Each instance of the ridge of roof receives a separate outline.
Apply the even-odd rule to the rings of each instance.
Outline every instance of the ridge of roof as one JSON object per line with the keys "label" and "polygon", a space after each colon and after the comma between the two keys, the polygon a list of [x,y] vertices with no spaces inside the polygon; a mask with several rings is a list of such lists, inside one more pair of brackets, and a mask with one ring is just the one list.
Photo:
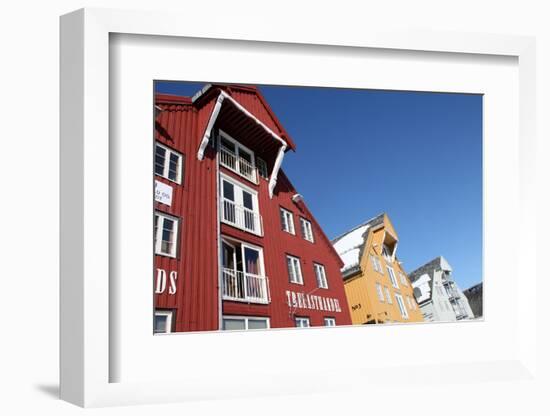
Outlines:
{"label": "ridge of roof", "polygon": [[338,241],[340,240],[347,235],[360,228],[364,226],[369,225],[385,215],[387,214],[383,212],[373,217],[366,221],[356,226],[331,240],[332,244],[334,244]]}
{"label": "ridge of roof", "polygon": [[155,93],[155,104],[184,104],[191,105],[192,101],[191,97],[178,95],[161,93]]}

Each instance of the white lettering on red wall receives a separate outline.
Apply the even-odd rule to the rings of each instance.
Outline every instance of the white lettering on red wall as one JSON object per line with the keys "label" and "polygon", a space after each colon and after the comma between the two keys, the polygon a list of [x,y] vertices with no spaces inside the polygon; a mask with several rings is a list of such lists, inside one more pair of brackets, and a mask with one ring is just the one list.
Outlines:
{"label": "white lettering on red wall", "polygon": [[338,299],[309,294],[305,294],[301,292],[296,292],[289,290],[286,291],[288,305],[291,307],[303,309],[311,309],[332,312],[341,312],[341,310]]}
{"label": "white lettering on red wall", "polygon": [[[173,295],[176,293],[177,289],[176,283],[177,281],[177,271],[172,271],[170,272],[167,279],[167,274],[166,270],[162,269],[157,269],[155,289],[155,294],[160,294],[165,293],[168,284],[168,294]],[[169,279],[169,286],[167,281]]]}

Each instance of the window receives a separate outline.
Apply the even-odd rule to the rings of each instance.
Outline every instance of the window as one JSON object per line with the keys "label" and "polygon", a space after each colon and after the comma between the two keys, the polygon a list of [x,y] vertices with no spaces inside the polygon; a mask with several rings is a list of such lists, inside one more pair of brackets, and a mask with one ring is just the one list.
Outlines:
{"label": "window", "polygon": [[250,150],[223,132],[220,131],[220,141],[219,158],[220,164],[252,182],[256,183],[257,180],[254,153]]}
{"label": "window", "polygon": [[417,309],[417,304],[415,300],[415,298],[414,300],[411,296],[410,300],[411,298],[412,309],[415,310]]}
{"label": "window", "polygon": [[376,288],[379,301],[383,303],[384,301],[384,295],[382,291],[382,285],[381,287],[380,283],[376,283]]}
{"label": "window", "polygon": [[282,230],[294,235],[295,233],[293,218],[293,213],[283,208],[280,208],[281,224]]}
{"label": "window", "polygon": [[289,279],[291,283],[303,284],[303,279],[301,271],[300,260],[299,258],[293,256],[287,255],[287,264],[289,275]]}
{"label": "window", "polygon": [[326,276],[325,267],[322,265],[314,263],[314,269],[317,281],[317,284],[319,288],[329,289],[328,288],[328,284]]}
{"label": "window", "polygon": [[168,333],[172,332],[172,311],[155,310],[154,319],[154,333]]}
{"label": "window", "polygon": [[254,246],[240,241],[222,237],[221,257],[222,273],[222,295],[224,299],[239,301],[244,301],[248,303],[269,303],[269,295],[268,282],[264,272],[263,250],[259,247]]}
{"label": "window", "polygon": [[300,216],[301,229],[303,238],[313,243],[314,241],[312,229],[311,222],[301,217]]}
{"label": "window", "polygon": [[183,168],[183,155],[157,142],[155,146],[155,174],[170,180],[179,184],[181,184]]}
{"label": "window", "polygon": [[389,266],[386,266],[388,271],[389,276],[393,287],[395,288],[399,288],[398,284],[393,268]]}
{"label": "window", "polygon": [[408,315],[402,296],[398,294],[395,294],[395,297],[397,301],[397,303],[399,307],[402,318],[407,319],[408,319]]}
{"label": "window", "polygon": [[387,286],[384,286],[385,296],[386,294],[386,299],[388,304],[392,304],[392,300],[390,292]]}
{"label": "window", "polygon": [[155,254],[163,255],[171,257],[176,257],[177,244],[178,238],[178,219],[158,212],[155,213],[154,230],[154,238]]}
{"label": "window", "polygon": [[406,297],[407,301],[407,305],[409,309],[409,310],[413,310],[412,301],[411,303],[411,298],[408,296]]}
{"label": "window", "polygon": [[379,258],[376,256],[371,254],[370,257],[372,265],[374,270],[380,273],[383,273],[382,267]]}
{"label": "window", "polygon": [[405,275],[403,274],[405,273],[399,272],[400,279],[401,283],[405,286],[408,286],[407,281],[407,279]]}
{"label": "window", "polygon": [[336,322],[335,318],[329,317],[325,317],[324,320],[324,324],[327,328],[328,327],[336,326]]}
{"label": "window", "polygon": [[220,200],[222,215],[222,221],[241,229],[257,235],[262,235],[261,218],[259,211],[258,201],[256,192],[240,183],[222,174],[221,181],[221,200]]}
{"label": "window", "polygon": [[392,252],[388,246],[384,244],[383,246],[382,253],[384,257],[387,262],[391,262],[392,260]]}
{"label": "window", "polygon": [[257,160],[257,162],[258,172],[261,178],[268,179],[269,177],[268,170],[266,162],[262,159],[258,157]]}
{"label": "window", "polygon": [[296,317],[295,319],[295,323],[296,327],[301,328],[310,327],[310,322],[309,318],[305,317]]}
{"label": "window", "polygon": [[270,327],[268,318],[256,317],[249,317],[227,316],[223,316],[223,330],[244,330],[267,329]]}

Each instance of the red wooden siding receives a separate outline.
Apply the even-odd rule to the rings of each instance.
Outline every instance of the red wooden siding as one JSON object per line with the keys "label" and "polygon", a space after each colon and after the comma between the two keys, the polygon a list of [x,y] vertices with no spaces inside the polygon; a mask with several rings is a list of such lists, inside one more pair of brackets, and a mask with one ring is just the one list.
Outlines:
{"label": "red wooden siding", "polygon": [[[335,318],[338,325],[351,323],[340,270],[341,260],[305,205],[293,202],[292,198],[297,192],[281,169],[273,198],[269,197],[267,180],[260,178],[257,186],[222,166],[218,167],[215,147],[208,145],[203,161],[197,160],[197,151],[219,92],[219,87],[213,87],[193,104],[188,97],[157,96],[156,102],[162,109],[156,120],[155,139],[185,155],[184,181],[181,186],[158,177],[154,178],[173,186],[172,206],[155,203],[155,209],[180,218],[179,252],[177,260],[159,255],[155,256],[155,268],[178,272],[177,290],[175,295],[164,293],[155,295],[155,306],[160,309],[172,309],[176,314],[174,331],[218,330],[220,315],[269,316],[271,327],[293,327],[295,316],[309,317],[312,326],[323,326],[325,317]],[[260,237],[226,224],[219,224],[220,234],[262,247],[266,274],[268,278],[271,301],[268,305],[223,300],[221,312],[219,308],[219,271],[218,201],[217,178],[220,171],[258,192],[259,212],[263,219],[264,235]],[[236,113],[236,108],[225,101],[214,129],[223,129],[264,159],[271,171],[276,155],[275,139],[258,131],[257,123]],[[243,106],[280,135],[287,134],[253,87],[233,88],[228,91]],[[294,308],[288,305],[287,290],[335,299],[339,301],[340,313],[314,309]],[[287,254],[300,258],[304,285],[289,283],[286,259]],[[295,236],[281,230],[279,207],[292,211],[294,220]],[[317,288],[313,262],[325,266],[329,289]],[[311,221],[315,243],[305,240],[301,233],[299,216]]]}

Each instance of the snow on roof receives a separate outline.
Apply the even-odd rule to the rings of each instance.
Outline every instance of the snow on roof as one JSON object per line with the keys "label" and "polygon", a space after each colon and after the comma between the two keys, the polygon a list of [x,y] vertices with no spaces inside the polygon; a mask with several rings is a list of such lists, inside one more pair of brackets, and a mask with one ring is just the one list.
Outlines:
{"label": "snow on roof", "polygon": [[343,272],[352,268],[358,265],[360,261],[360,248],[364,242],[363,236],[369,227],[369,223],[359,227],[342,236],[333,244],[335,249],[340,256],[344,264],[341,270]]}
{"label": "snow on roof", "polygon": [[431,288],[430,281],[431,279],[428,274],[422,274],[416,281],[412,283],[413,288],[416,299],[419,304],[431,298]]}

